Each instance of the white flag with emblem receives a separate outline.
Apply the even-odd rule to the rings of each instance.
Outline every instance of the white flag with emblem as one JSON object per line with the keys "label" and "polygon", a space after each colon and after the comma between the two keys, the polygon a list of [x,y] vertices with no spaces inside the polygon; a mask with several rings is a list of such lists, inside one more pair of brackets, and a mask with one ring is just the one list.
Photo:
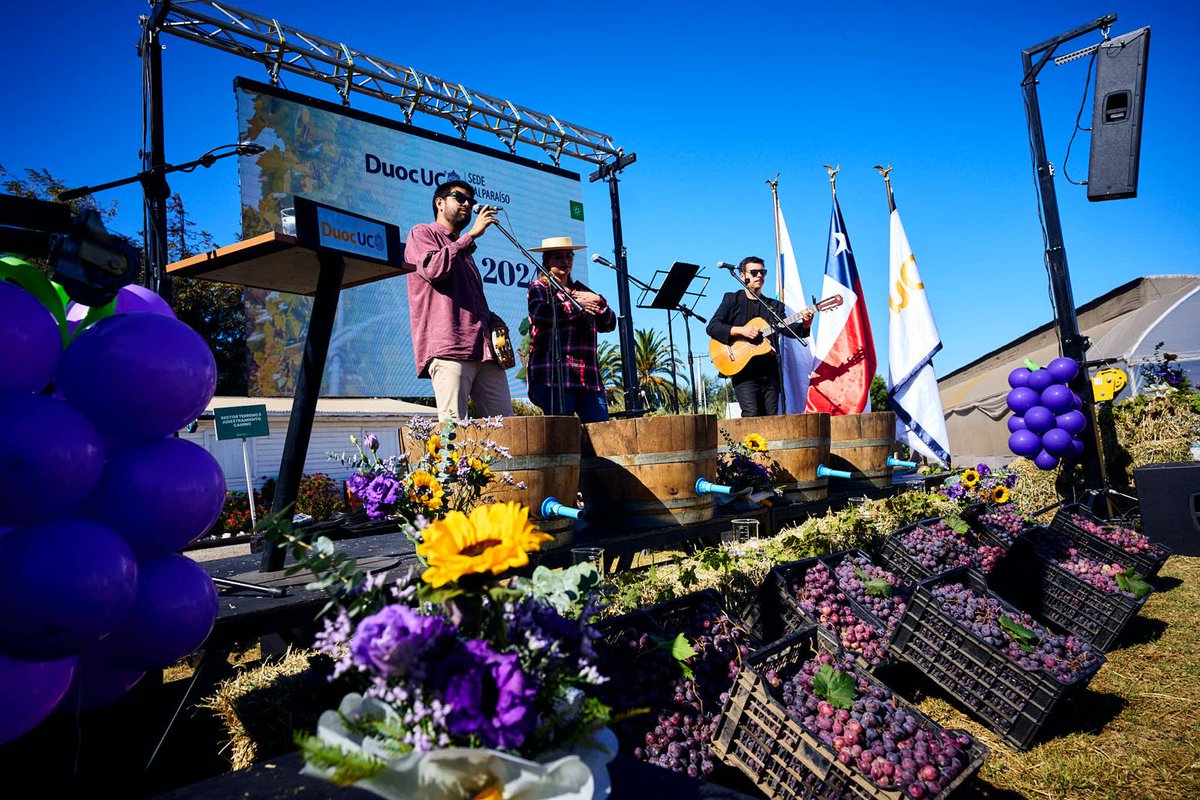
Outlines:
{"label": "white flag with emblem", "polygon": [[[782,414],[804,413],[807,399],[810,373],[812,369],[813,358],[807,342],[781,335],[778,339],[780,351],[784,400]],[[779,233],[779,245],[776,295],[787,308],[787,317],[804,309],[807,305],[792,246],[781,209],[777,204],[776,209],[776,222]]]}
{"label": "white flag with emblem", "polygon": [[942,404],[931,359],[943,347],[921,278],[898,213],[893,203],[890,229],[889,358],[888,403],[896,415],[896,437],[898,441],[944,466],[950,466],[950,449]]}

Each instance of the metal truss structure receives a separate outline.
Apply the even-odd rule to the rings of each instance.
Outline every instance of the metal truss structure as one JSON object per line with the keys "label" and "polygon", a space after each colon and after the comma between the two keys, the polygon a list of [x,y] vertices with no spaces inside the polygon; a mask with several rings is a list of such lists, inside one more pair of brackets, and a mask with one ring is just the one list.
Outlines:
{"label": "metal truss structure", "polygon": [[622,156],[622,151],[609,136],[512,103],[354,49],[345,44],[298,30],[276,20],[242,10],[214,0],[157,0],[161,8],[157,19],[159,31],[226,51],[263,64],[276,85],[283,70],[331,85],[348,107],[355,92],[400,106],[407,124],[417,111],[450,122],[464,140],[470,127],[494,134],[512,154],[520,142],[541,149],[557,167],[564,155],[599,165]]}

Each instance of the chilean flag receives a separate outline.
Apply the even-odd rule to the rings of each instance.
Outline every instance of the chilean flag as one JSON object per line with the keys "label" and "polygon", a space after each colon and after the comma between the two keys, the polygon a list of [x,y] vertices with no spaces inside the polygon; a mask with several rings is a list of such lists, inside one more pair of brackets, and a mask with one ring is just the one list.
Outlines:
{"label": "chilean flag", "polygon": [[842,296],[842,305],[818,314],[816,332],[812,339],[814,365],[807,397],[806,412],[821,412],[833,415],[858,414],[868,408],[870,383],[876,371],[877,360],[862,287],[838,202],[834,196],[822,297]]}

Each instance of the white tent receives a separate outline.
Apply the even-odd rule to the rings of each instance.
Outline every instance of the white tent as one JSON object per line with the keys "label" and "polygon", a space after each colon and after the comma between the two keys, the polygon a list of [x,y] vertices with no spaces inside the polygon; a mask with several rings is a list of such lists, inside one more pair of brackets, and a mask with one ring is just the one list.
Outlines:
{"label": "white tent", "polygon": [[[1088,360],[1115,359],[1112,365],[1125,371],[1131,382],[1117,399],[1140,392],[1142,386],[1141,367],[1155,360],[1155,345],[1164,341],[1163,351],[1177,355],[1178,363],[1193,382],[1200,379],[1200,275],[1164,275],[1137,278],[1077,308],[1080,331],[1092,342],[1087,354]],[[1043,365],[1060,355],[1056,323],[1050,322],[942,377],[938,382],[955,464],[995,463],[1009,460],[1007,419],[1010,413],[1004,402],[1010,388],[1006,376],[1027,357]]]}

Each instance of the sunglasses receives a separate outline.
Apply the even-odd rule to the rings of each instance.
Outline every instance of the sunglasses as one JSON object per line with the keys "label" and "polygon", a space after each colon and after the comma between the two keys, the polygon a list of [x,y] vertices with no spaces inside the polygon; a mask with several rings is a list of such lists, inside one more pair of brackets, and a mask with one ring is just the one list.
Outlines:
{"label": "sunglasses", "polygon": [[767,269],[750,269],[752,270],[747,270],[747,274],[754,277],[763,276],[767,274]]}
{"label": "sunglasses", "polygon": [[461,204],[466,204],[468,205],[473,203],[474,198],[458,191],[451,191],[447,196],[454,199]]}

